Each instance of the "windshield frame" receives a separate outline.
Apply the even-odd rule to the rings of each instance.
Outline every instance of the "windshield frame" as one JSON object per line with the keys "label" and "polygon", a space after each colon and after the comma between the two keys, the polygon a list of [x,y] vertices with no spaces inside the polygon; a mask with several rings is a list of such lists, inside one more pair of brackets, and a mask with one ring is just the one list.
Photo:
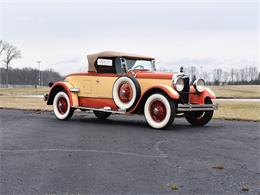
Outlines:
{"label": "windshield frame", "polygon": [[144,71],[152,71],[150,72],[156,71],[155,64],[155,60],[151,60],[135,59],[130,59],[123,57],[117,57],[114,62],[115,64],[115,69],[117,74],[127,74],[125,73],[134,72],[132,71],[137,70],[142,71],[142,69],[131,69],[127,63],[127,61],[129,62],[130,60],[135,61],[145,61],[150,62],[151,65],[150,65],[149,69],[145,69]]}
{"label": "windshield frame", "polygon": [[[156,71],[155,64],[155,60],[151,60],[137,59],[125,59],[125,63],[127,70],[127,72],[136,70],[145,71]],[[133,70],[133,67],[138,67],[139,65],[144,67],[144,69],[140,69],[136,68],[136,69],[134,68]],[[130,61],[132,64],[131,68],[130,66]]]}

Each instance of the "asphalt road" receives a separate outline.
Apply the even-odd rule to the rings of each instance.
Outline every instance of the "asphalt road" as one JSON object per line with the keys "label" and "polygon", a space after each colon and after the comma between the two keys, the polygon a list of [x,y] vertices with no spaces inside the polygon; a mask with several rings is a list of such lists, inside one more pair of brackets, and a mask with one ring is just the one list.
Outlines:
{"label": "asphalt road", "polygon": [[90,113],[78,113],[69,121],[57,121],[52,113],[9,110],[0,110],[1,126],[0,138],[1,166],[1,194],[5,195],[12,194],[139,194],[156,194],[160,193],[179,194],[258,194],[260,190],[260,171],[259,162],[260,136],[259,123],[253,122],[246,122],[214,120],[205,127],[197,128],[191,126],[183,119],[177,119],[172,127],[166,131],[150,129],[146,124],[142,116],[124,116],[114,115],[105,121],[98,120]]}

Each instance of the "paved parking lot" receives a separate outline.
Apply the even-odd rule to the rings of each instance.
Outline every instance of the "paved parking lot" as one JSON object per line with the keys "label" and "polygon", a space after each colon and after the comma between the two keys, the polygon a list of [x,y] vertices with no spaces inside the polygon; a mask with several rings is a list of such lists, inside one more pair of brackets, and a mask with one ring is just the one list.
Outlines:
{"label": "paved parking lot", "polygon": [[142,116],[124,116],[114,115],[105,121],[97,120],[91,113],[77,113],[70,121],[59,121],[49,112],[37,112],[10,110],[0,110],[1,123],[0,142],[1,160],[1,194],[124,194],[129,193],[142,194],[149,193],[190,194],[259,194],[260,185],[259,181],[260,175],[259,158],[260,136],[259,123],[253,122],[246,122],[214,120],[206,126],[201,128],[192,127],[183,119],[177,119],[172,127],[165,131],[150,129],[146,124]]}

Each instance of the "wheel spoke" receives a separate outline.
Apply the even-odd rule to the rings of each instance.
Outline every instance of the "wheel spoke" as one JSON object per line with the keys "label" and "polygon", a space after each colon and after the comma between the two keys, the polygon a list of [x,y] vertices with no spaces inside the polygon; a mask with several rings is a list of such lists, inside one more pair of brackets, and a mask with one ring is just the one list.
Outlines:
{"label": "wheel spoke", "polygon": [[166,108],[164,104],[162,104],[164,103],[158,100],[155,101],[150,104],[150,111],[151,117],[152,117],[154,121],[159,122],[163,121],[165,119],[166,115]]}
{"label": "wheel spoke", "polygon": [[57,107],[60,114],[65,114],[68,108],[67,100],[63,97],[60,97],[57,102]]}

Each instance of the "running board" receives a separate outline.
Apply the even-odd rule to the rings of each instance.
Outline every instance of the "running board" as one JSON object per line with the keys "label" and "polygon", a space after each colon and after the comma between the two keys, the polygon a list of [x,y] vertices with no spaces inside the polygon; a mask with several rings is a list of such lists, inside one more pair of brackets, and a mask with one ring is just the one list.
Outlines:
{"label": "running board", "polygon": [[126,110],[113,110],[109,107],[99,108],[93,108],[85,107],[77,106],[73,106],[73,108],[78,109],[87,110],[98,111],[107,112],[121,114],[125,114],[126,112]]}

